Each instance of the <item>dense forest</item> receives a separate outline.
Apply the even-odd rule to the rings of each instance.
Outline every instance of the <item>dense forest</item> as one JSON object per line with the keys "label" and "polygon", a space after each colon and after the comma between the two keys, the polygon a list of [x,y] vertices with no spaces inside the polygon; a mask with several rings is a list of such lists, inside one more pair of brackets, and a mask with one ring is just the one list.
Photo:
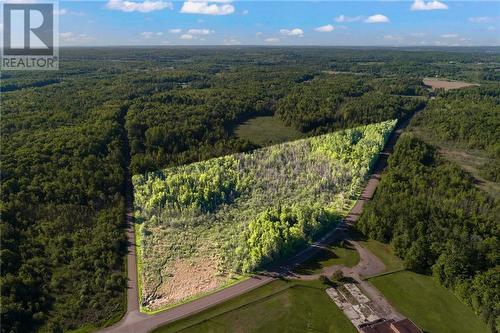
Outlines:
{"label": "dense forest", "polygon": [[[252,144],[237,138],[233,130],[239,123],[254,116],[276,114],[287,123],[310,134],[408,115],[423,106],[419,96],[427,96],[429,91],[420,83],[423,76],[443,76],[480,82],[499,79],[498,54],[487,49],[377,50],[322,48],[156,48],[117,49],[111,48],[62,48],[60,70],[52,72],[2,72],[0,87],[2,103],[1,196],[1,244],[2,332],[63,332],[84,326],[97,327],[118,319],[125,309],[125,255],[124,216],[125,178],[129,168],[132,174],[255,148]],[[301,95],[309,101],[310,105],[294,104]],[[338,75],[329,72],[349,72]]]}
{"label": "dense forest", "polygon": [[498,269],[500,262],[500,226],[498,219],[500,215],[500,203],[498,198],[480,190],[477,180],[457,163],[447,160],[442,151],[449,148],[470,149],[484,153],[488,158],[485,164],[480,166],[481,175],[493,181],[499,181],[500,119],[500,89],[497,83],[485,83],[481,86],[449,91],[438,90],[435,97],[411,122],[408,135],[401,138],[389,160],[388,170],[384,173],[373,201],[368,204],[357,226],[367,236],[392,244],[398,256],[404,259],[408,268],[419,272],[433,274],[440,283],[454,291],[457,296],[484,318],[493,332],[499,331],[500,301],[500,273]]}
{"label": "dense forest", "polygon": [[367,205],[357,226],[361,231],[370,237],[393,245],[397,255],[404,259],[407,267],[418,272],[431,273],[445,286],[454,290],[458,297],[470,306],[486,320],[493,331],[498,330],[497,318],[500,314],[500,294],[498,288],[500,284],[500,274],[498,267],[500,260],[500,226],[497,221],[500,214],[500,206],[498,202],[475,187],[473,178],[458,166],[440,158],[435,148],[415,137],[406,136],[401,138],[389,160],[389,166],[378,187],[374,200]]}
{"label": "dense forest", "polygon": [[480,173],[485,179],[500,182],[500,90],[498,84],[487,85],[471,88],[446,92],[439,92],[439,98],[432,100],[426,109],[415,118],[414,126],[423,132],[428,138],[437,143],[444,143],[453,147],[484,151],[488,159],[480,168]]}

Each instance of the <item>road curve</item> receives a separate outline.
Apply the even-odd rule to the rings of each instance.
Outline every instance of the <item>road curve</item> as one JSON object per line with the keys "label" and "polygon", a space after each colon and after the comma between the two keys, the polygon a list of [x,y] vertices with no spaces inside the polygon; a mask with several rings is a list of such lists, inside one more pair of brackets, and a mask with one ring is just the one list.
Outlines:
{"label": "road curve", "polygon": [[[163,325],[170,323],[197,313],[264,285],[279,277],[294,275],[291,272],[295,266],[315,255],[323,245],[330,243],[340,236],[336,231],[346,227],[343,223],[312,245],[300,252],[282,265],[273,270],[256,275],[236,284],[211,294],[153,315],[147,315],[139,312],[139,305],[137,285],[136,251],[135,236],[133,225],[133,194],[131,180],[127,184],[127,236],[129,244],[129,249],[127,258],[128,276],[127,305],[127,313],[121,321],[110,327],[101,330],[98,332],[129,333],[145,333]],[[406,120],[398,122],[379,158],[365,187],[357,201],[345,220],[348,225],[355,223],[360,217],[364,204],[373,197],[381,175],[387,164],[387,159],[392,151],[397,140],[412,117]]]}

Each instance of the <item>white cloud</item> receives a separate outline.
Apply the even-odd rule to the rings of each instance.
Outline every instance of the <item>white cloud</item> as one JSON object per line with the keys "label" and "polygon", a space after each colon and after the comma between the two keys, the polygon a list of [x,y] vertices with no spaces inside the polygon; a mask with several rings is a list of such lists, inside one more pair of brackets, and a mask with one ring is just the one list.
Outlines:
{"label": "white cloud", "polygon": [[422,0],[415,0],[412,4],[410,8],[415,11],[437,10],[444,10],[448,9],[448,7],[445,3],[435,0],[428,1]]}
{"label": "white cloud", "polygon": [[490,31],[495,31],[496,29],[496,27],[494,26],[488,26],[487,30]]}
{"label": "white cloud", "polygon": [[208,29],[189,29],[187,32],[187,34],[194,35],[208,35],[210,34],[214,32]]}
{"label": "white cloud", "polygon": [[278,38],[266,38],[265,41],[267,43],[276,43],[280,41],[280,39]]}
{"label": "white cloud", "polygon": [[141,2],[137,2],[124,0],[109,0],[105,7],[112,10],[117,10],[125,12],[134,12],[136,11],[144,13],[165,9],[165,8],[172,9],[173,7],[172,3],[161,0],[146,0]]}
{"label": "white cloud", "polygon": [[341,15],[335,18],[336,23],[337,22],[353,22],[358,21],[362,19],[362,16],[348,17],[350,16]]}
{"label": "white cloud", "polygon": [[335,30],[333,29],[335,29],[333,25],[329,24],[327,25],[321,26],[314,29],[315,31],[320,32],[331,32]]}
{"label": "white cloud", "polygon": [[303,30],[299,28],[295,28],[290,30],[288,29],[280,29],[280,33],[283,35],[287,36],[291,36],[302,37],[304,34]]}
{"label": "white cloud", "polygon": [[242,42],[239,40],[235,38],[230,38],[228,39],[224,39],[224,45],[242,45]]}
{"label": "white cloud", "polygon": [[258,32],[257,31],[256,36],[260,36],[264,34],[262,32]]}
{"label": "white cloud", "polygon": [[182,30],[178,28],[174,28],[176,29],[171,29],[170,28],[169,33],[175,34],[177,34],[181,33]]}
{"label": "white cloud", "polygon": [[0,33],[3,32],[3,23],[0,23]]}
{"label": "white cloud", "polygon": [[141,36],[146,39],[151,39],[153,37],[154,33],[155,32],[143,32],[142,31]]}
{"label": "white cloud", "polygon": [[483,17],[469,17],[469,22],[474,23],[488,23],[493,21],[493,18],[491,17],[481,16]]}
{"label": "white cloud", "polygon": [[189,34],[182,34],[179,38],[179,39],[184,40],[190,40],[194,39],[194,36]]}
{"label": "white cloud", "polygon": [[413,33],[411,33],[409,34],[413,37],[422,37],[426,36],[426,33],[422,32],[417,32]]}
{"label": "white cloud", "polygon": [[54,15],[61,16],[69,15],[82,16],[86,14],[82,12],[77,12],[68,10],[64,8],[62,8],[58,10],[54,10]]}
{"label": "white cloud", "polygon": [[73,37],[76,35],[72,32],[63,32],[59,34],[60,38],[64,39],[68,39]]}
{"label": "white cloud", "polygon": [[375,15],[370,16],[364,21],[367,23],[387,23],[389,22],[389,18],[386,16],[381,14],[377,14]]}
{"label": "white cloud", "polygon": [[442,34],[441,37],[443,38],[450,39],[457,38],[458,36],[457,34],[453,34],[449,33],[451,34]]}
{"label": "white cloud", "polygon": [[65,15],[69,12],[65,9],[62,8],[58,10],[54,10],[54,15],[61,16]]}
{"label": "white cloud", "polygon": [[244,10],[242,13],[242,15],[248,15],[249,13],[249,11],[248,10]]}
{"label": "white cloud", "polygon": [[86,34],[76,34],[72,32],[61,32],[63,33],[59,33],[59,36],[63,42],[72,43],[80,43],[95,40],[95,38],[91,37],[90,37]]}
{"label": "white cloud", "polygon": [[226,15],[234,13],[235,9],[233,5],[228,0],[206,1],[193,0],[189,0],[184,2],[182,7],[180,11],[182,13],[193,14],[216,15]]}
{"label": "white cloud", "polygon": [[401,41],[402,39],[402,37],[397,35],[386,35],[382,38],[385,40],[390,41]]}

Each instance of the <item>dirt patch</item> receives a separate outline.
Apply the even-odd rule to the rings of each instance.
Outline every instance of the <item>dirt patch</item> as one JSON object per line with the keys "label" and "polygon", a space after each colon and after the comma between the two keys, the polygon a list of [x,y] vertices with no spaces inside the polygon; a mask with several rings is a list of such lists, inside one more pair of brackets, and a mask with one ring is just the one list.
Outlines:
{"label": "dirt patch", "polygon": [[462,88],[472,86],[479,86],[479,84],[463,82],[464,81],[455,81],[443,79],[428,78],[424,78],[423,81],[424,84],[431,87],[433,89],[440,89],[449,90]]}
{"label": "dirt patch", "polygon": [[168,276],[163,278],[163,283],[158,287],[156,299],[147,306],[152,310],[157,309],[170,304],[178,303],[191,297],[212,291],[224,285],[228,280],[228,276],[222,275],[218,275],[218,265],[215,259],[201,257],[188,260],[178,260],[173,263],[173,269],[169,270],[171,272]]}

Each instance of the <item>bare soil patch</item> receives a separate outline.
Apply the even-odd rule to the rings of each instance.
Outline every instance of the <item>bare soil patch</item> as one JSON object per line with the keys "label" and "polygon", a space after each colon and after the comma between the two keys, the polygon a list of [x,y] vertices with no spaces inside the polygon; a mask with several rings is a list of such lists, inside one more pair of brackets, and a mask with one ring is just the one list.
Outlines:
{"label": "bare soil patch", "polygon": [[440,89],[449,90],[462,88],[472,86],[479,86],[479,84],[463,82],[464,81],[456,81],[443,79],[431,78],[424,78],[423,81],[424,84],[431,87],[433,89]]}
{"label": "bare soil patch", "polygon": [[201,257],[189,260],[178,260],[173,263],[173,269],[169,270],[174,272],[163,278],[164,282],[160,286],[157,291],[157,299],[151,302],[150,308],[155,309],[171,304],[175,304],[195,295],[198,295],[212,291],[224,285],[228,280],[228,276],[220,275],[217,274],[217,261],[209,258]]}

